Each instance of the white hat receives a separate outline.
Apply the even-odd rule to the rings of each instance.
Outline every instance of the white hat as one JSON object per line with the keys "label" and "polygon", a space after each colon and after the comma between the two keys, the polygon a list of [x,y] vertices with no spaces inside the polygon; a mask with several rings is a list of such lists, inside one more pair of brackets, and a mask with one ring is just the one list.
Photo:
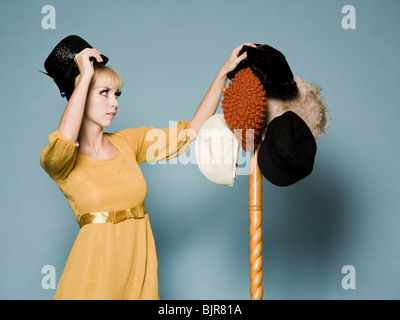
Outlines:
{"label": "white hat", "polygon": [[199,131],[196,140],[196,145],[195,149],[197,165],[204,176],[209,180],[214,183],[222,185],[233,186],[236,175],[236,170],[239,153],[239,143],[232,132],[227,125],[222,114],[215,114],[205,122]]}

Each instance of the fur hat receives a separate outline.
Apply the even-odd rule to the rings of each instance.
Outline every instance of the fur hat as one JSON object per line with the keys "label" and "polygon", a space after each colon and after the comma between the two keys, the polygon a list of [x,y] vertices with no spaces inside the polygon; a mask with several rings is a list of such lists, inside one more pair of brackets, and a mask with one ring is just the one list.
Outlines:
{"label": "fur hat", "polygon": [[298,94],[287,99],[273,98],[268,98],[267,123],[267,130],[263,141],[261,144],[258,155],[258,165],[263,176],[272,183],[279,186],[288,186],[293,184],[311,174],[317,149],[316,143],[321,136],[325,133],[329,126],[326,108],[320,95],[322,89],[300,77],[295,77],[298,89]]}
{"label": "fur hat", "polygon": [[266,118],[267,125],[275,118],[288,111],[292,111],[302,118],[310,129],[316,141],[324,134],[329,127],[327,112],[321,96],[320,97],[321,88],[312,83],[309,83],[303,78],[297,76],[293,79],[296,81],[298,89],[298,94],[288,99],[281,99],[272,97],[268,99],[267,120]]}

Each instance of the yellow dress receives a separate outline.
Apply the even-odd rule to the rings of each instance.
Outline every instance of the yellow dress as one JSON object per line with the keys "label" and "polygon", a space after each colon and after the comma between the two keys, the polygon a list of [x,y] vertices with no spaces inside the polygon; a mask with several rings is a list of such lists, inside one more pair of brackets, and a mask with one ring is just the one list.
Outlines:
{"label": "yellow dress", "polygon": [[[185,152],[190,145],[190,124],[180,119],[178,125],[164,129],[157,129],[153,127],[145,127],[121,130],[114,133],[103,133],[119,152],[114,157],[104,160],[97,160],[78,153],[78,143],[70,142],[58,129],[49,135],[49,145],[42,150],[40,160],[41,166],[56,183],[65,196],[76,218],[86,213],[123,210],[144,204],[147,192],[147,187],[138,162],[167,160]],[[140,219],[132,218],[116,224],[111,223],[87,224],[80,229],[57,287],[54,299],[159,299],[156,249],[148,215]]]}

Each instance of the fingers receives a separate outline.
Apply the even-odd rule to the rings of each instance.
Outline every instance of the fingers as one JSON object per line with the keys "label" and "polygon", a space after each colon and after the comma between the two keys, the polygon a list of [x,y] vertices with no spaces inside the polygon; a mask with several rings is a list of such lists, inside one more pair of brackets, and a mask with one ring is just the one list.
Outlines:
{"label": "fingers", "polygon": [[87,75],[92,76],[94,72],[94,62],[95,58],[98,63],[104,62],[103,61],[102,57],[101,59],[101,54],[97,49],[93,48],[87,48],[75,55],[74,60],[78,68],[81,75]]}
{"label": "fingers", "polygon": [[222,73],[226,75],[230,72],[234,70],[241,61],[247,58],[247,51],[246,51],[239,55],[239,54],[244,45],[255,48],[257,48],[256,44],[251,43],[243,43],[243,44],[234,49],[226,62],[221,69]]}
{"label": "fingers", "polygon": [[98,62],[100,63],[104,61],[103,60],[101,56],[101,53],[96,49],[95,48],[93,54],[92,58],[93,56],[97,61]]}
{"label": "fingers", "polygon": [[257,47],[255,44],[251,43],[244,43],[243,45],[249,46],[254,48],[258,48]]}
{"label": "fingers", "polygon": [[87,48],[83,50],[80,53],[76,54],[75,58],[74,59],[76,63],[77,61],[78,60],[83,59],[87,59],[91,60],[96,59],[99,63],[103,62],[103,59],[101,58],[101,54],[97,49],[93,48]]}
{"label": "fingers", "polygon": [[244,45],[255,48],[257,47],[255,44],[251,43],[244,43],[237,48],[238,50],[239,48],[239,52],[243,47],[244,46],[246,46]]}
{"label": "fingers", "polygon": [[239,54],[243,47],[244,46],[246,45],[247,46],[255,48],[258,47],[255,44],[251,43],[243,43],[232,51],[232,57],[239,57]]}
{"label": "fingers", "polygon": [[243,60],[245,60],[247,57],[247,52],[242,53],[240,56],[238,56],[235,58],[233,60],[235,67]]}
{"label": "fingers", "polygon": [[247,58],[247,52],[245,52],[239,56],[235,59],[235,62],[238,64],[243,60]]}

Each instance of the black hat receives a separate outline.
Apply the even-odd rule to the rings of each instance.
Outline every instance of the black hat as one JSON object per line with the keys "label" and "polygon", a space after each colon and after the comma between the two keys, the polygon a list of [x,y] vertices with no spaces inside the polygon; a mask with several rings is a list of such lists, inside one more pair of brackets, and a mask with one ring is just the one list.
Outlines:
{"label": "black hat", "polygon": [[283,114],[275,118],[270,122],[263,141],[258,152],[258,166],[263,176],[272,183],[278,186],[288,186],[308,176],[312,171],[317,148],[315,140],[309,128],[303,120],[292,111],[288,111]]}
{"label": "black hat", "polygon": [[[54,80],[60,90],[61,96],[69,99],[74,89],[74,83],[75,77],[79,74],[79,70],[74,61],[75,55],[86,48],[93,48],[90,44],[80,37],[76,35],[70,35],[59,42],[49,55],[44,64],[44,66],[47,72],[46,74]],[[103,62],[100,64],[106,64],[109,60],[105,55],[101,55]],[[99,64],[95,58],[94,60],[94,65]]]}
{"label": "black hat", "polygon": [[247,58],[241,61],[238,65],[232,72],[228,73],[228,78],[231,79],[235,77],[236,73],[242,69],[249,67],[260,80],[264,87],[267,97],[272,97],[285,98],[297,94],[298,90],[291,70],[284,55],[279,51],[272,47],[267,45],[256,44],[256,48],[244,45],[239,54],[240,55],[247,51]]}

